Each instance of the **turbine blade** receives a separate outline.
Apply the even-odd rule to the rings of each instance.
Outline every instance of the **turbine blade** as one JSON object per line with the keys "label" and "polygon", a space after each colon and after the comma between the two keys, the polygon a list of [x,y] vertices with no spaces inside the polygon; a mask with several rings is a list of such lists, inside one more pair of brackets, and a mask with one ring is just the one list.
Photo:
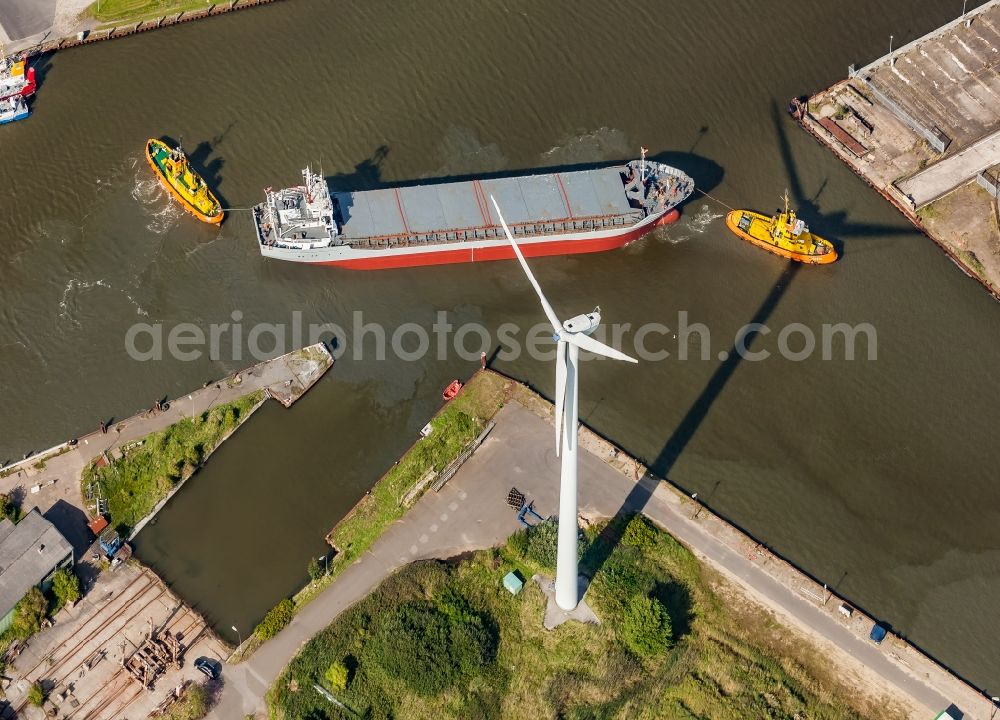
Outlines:
{"label": "turbine blade", "polygon": [[556,374],[555,401],[555,421],[556,457],[561,456],[562,436],[564,418],[565,398],[567,379],[566,357],[567,353],[567,346],[565,340],[560,340],[557,345]]}
{"label": "turbine blade", "polygon": [[517,243],[514,239],[501,213],[498,205],[494,197],[490,194],[490,198],[493,204],[500,222],[511,245],[529,281],[539,298],[545,314],[553,328],[554,333],[561,334],[563,327],[550,304],[545,297],[538,283],[532,273]]}
{"label": "turbine blade", "polygon": [[621,360],[633,363],[638,363],[638,360],[627,355],[603,343],[588,335],[581,333],[574,333],[565,335],[565,341],[574,345],[583,350],[607,357],[612,359]]}

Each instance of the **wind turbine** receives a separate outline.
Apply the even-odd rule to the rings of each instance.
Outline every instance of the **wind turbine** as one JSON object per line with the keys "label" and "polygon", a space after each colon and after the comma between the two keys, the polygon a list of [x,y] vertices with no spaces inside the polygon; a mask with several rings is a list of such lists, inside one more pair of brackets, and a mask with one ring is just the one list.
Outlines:
{"label": "wind turbine", "polygon": [[495,198],[491,194],[491,199],[501,224],[528,279],[537,294],[545,314],[553,329],[553,338],[557,343],[555,403],[555,427],[556,453],[561,459],[561,475],[558,526],[558,543],[555,591],[557,605],[565,611],[572,611],[579,603],[577,544],[578,540],[578,400],[579,392],[578,381],[579,353],[581,349],[614,359],[637,363],[635,359],[589,336],[600,325],[599,307],[590,313],[576,316],[565,322],[560,321],[542,291],[503,218]]}

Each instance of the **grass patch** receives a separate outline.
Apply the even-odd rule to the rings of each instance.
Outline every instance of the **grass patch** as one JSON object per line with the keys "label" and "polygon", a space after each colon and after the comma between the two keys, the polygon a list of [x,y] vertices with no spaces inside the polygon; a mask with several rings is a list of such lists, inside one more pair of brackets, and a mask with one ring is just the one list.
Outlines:
{"label": "grass patch", "polygon": [[[532,581],[515,598],[502,587],[501,578],[514,568],[527,577],[542,568],[531,557],[549,554],[525,551],[539,541],[515,537],[504,548],[476,553],[457,563],[421,562],[403,568],[308,642],[270,688],[267,698],[272,719],[366,717],[518,719],[553,718],[816,718],[826,720],[891,717],[878,707],[865,716],[852,702],[861,703],[857,693],[813,672],[789,654],[778,654],[769,642],[758,642],[756,624],[745,622],[744,609],[723,603],[696,559],[672,537],[641,519],[622,518],[589,531],[581,565],[594,574],[587,598],[602,619],[600,626],[568,623],[551,632],[543,629],[544,596]],[[349,708],[345,713],[314,687],[318,686]]]}
{"label": "grass patch", "polygon": [[961,250],[959,255],[963,262],[976,274],[981,277],[985,277],[986,272],[984,266],[975,253],[970,250]]}
{"label": "grass patch", "polygon": [[916,213],[919,219],[925,224],[929,221],[935,220],[940,217],[940,212],[933,202],[917,210]]}
{"label": "grass patch", "polygon": [[110,524],[124,537],[182,480],[190,476],[226,435],[236,428],[253,408],[263,399],[262,391],[257,391],[228,404],[220,405],[195,417],[186,417],[165,429],[149,435],[108,466],[98,467],[96,460],[83,471],[81,482],[82,491],[87,498],[90,485],[106,499]]}
{"label": "grass patch", "polygon": [[116,22],[123,23],[132,22],[206,8],[220,1],[211,2],[204,0],[100,0],[100,2],[94,2],[86,12],[100,22]]}

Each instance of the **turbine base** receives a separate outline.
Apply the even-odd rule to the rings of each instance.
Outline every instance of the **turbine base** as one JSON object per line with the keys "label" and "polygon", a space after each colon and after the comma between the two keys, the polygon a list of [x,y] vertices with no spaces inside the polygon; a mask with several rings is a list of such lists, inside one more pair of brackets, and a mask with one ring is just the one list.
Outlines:
{"label": "turbine base", "polygon": [[584,595],[590,581],[582,575],[578,577],[580,602],[572,611],[566,611],[557,604],[555,597],[555,586],[553,578],[535,574],[532,579],[540,588],[547,598],[547,603],[543,623],[544,629],[551,630],[568,621],[574,621],[593,624],[600,624],[600,620],[586,602]]}

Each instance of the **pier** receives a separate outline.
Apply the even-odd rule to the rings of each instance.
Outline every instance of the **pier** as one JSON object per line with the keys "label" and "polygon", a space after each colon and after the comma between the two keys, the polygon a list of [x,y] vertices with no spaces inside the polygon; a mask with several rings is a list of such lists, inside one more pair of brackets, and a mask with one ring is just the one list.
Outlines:
{"label": "pier", "polygon": [[988,191],[1000,162],[1000,0],[992,1],[858,69],[851,65],[848,78],[802,102],[794,101],[791,110],[797,121],[903,213],[922,232],[928,235],[966,272],[1000,300],[1000,232],[996,196]]}
{"label": "pier", "polygon": [[[128,418],[104,423],[104,431],[98,428],[78,438],[68,441],[0,470],[0,492],[14,497],[25,507],[37,506],[60,530],[78,550],[89,545],[90,535],[83,519],[88,513],[87,504],[80,490],[80,477],[87,465],[102,455],[109,457],[120,456],[122,449],[187,417],[195,416],[258,391],[288,407],[305,394],[333,364],[333,357],[321,342],[244,369],[165,403],[161,402]],[[157,507],[153,514],[168,500],[169,495]],[[240,420],[240,425],[250,417],[249,413]],[[135,533],[142,527],[137,523]]]}

